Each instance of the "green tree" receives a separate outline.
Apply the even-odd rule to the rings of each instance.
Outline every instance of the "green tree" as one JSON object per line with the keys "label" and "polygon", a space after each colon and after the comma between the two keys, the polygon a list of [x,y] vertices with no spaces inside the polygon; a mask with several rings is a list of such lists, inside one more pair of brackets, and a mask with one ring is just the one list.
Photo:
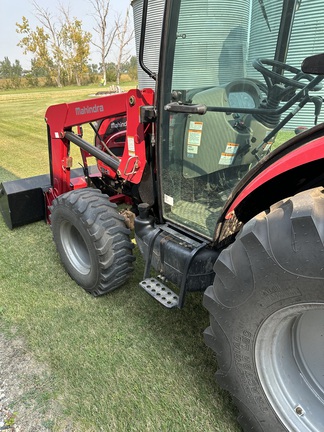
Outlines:
{"label": "green tree", "polygon": [[0,77],[3,78],[10,78],[12,73],[12,68],[11,63],[8,57],[5,57],[3,61],[0,62]]}
{"label": "green tree", "polygon": [[88,65],[88,71],[89,81],[92,83],[98,82],[99,80],[99,69],[98,64],[90,64],[92,65]]}
{"label": "green tree", "polygon": [[30,71],[32,75],[38,78],[39,77],[46,77],[47,73],[46,69],[43,68],[38,66],[37,63],[36,61],[35,63],[35,59],[32,59],[31,62],[31,71]]}
{"label": "green tree", "polygon": [[110,62],[105,65],[105,70],[106,78],[107,82],[116,82],[117,76],[117,71],[116,64],[112,62]]}
{"label": "green tree", "polygon": [[99,69],[98,64],[90,64],[92,65],[88,65],[89,73],[95,74],[99,74]]}
{"label": "green tree", "polygon": [[137,57],[133,55],[125,65],[125,69],[126,69],[128,74],[132,80],[137,80],[138,78],[138,72],[137,61]]}
{"label": "green tree", "polygon": [[21,79],[23,71],[23,69],[20,63],[17,59],[12,64],[8,57],[5,57],[3,61],[0,62],[0,78],[3,78],[8,80],[8,84],[7,82],[8,87],[10,87],[17,88],[21,86]]}
{"label": "green tree", "polygon": [[14,63],[12,65],[12,71],[11,82],[13,87],[15,88],[19,88],[21,85],[21,81],[23,69],[19,61],[19,60],[16,59]]}
{"label": "green tree", "polygon": [[[22,17],[22,24],[16,23],[17,28],[16,31],[23,36],[17,45],[24,49],[24,54],[30,53],[34,54],[34,63],[35,67],[46,71],[46,75],[51,79],[54,78],[58,86],[61,86],[61,56],[58,37],[51,22],[50,24],[52,31],[52,36],[46,32],[46,27],[41,27],[37,26],[35,30],[32,30],[26,17]],[[44,11],[45,17],[49,19],[49,16]],[[53,35],[55,35],[55,42],[53,39]]]}
{"label": "green tree", "polygon": [[69,19],[69,15],[65,11],[65,22],[62,27],[61,32],[62,43],[63,49],[64,65],[70,84],[74,79],[78,86],[82,84],[82,76],[88,72],[88,67],[87,67],[90,51],[91,33],[87,32],[82,29],[82,22],[74,17],[73,21]]}
{"label": "green tree", "polygon": [[66,79],[67,83],[75,82],[80,86],[82,81],[82,75],[87,72],[87,63],[89,58],[91,34],[82,30],[82,22],[76,18],[70,19],[70,14],[68,9],[64,9],[63,6],[58,7],[59,15],[57,18],[53,17],[49,11],[41,7],[34,1],[35,15],[42,26],[31,29],[28,19],[24,16],[21,23],[17,23],[17,32],[23,36],[18,45],[23,48],[26,55],[29,52],[34,55],[34,68],[38,70],[43,70],[46,74],[47,82],[50,83],[54,80],[58,86],[62,86],[63,80]]}

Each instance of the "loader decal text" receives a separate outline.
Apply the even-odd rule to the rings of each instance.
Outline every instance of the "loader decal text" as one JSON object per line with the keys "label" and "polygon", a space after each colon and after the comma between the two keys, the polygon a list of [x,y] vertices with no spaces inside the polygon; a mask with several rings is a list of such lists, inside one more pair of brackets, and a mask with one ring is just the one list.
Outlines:
{"label": "loader decal text", "polygon": [[77,107],[75,109],[75,114],[78,115],[83,115],[100,112],[104,112],[104,106],[102,105],[95,105],[91,106]]}

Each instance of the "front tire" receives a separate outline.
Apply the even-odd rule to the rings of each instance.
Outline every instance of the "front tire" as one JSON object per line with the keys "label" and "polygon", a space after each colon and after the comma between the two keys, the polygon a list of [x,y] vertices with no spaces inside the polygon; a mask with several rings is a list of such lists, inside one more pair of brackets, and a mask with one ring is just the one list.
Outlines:
{"label": "front tire", "polygon": [[245,431],[271,432],[276,431],[318,432],[323,430],[324,394],[324,221],[324,197],[322,187],[299,194],[272,207],[269,213],[262,212],[245,225],[233,244],[221,253],[214,267],[216,274],[214,285],[206,290],[203,303],[210,313],[210,325],[205,332],[205,341],[217,354],[219,370],[216,376],[220,385],[231,393],[240,411],[239,420]]}
{"label": "front tire", "polygon": [[129,230],[126,226],[124,218],[118,212],[115,205],[109,201],[108,197],[102,194],[100,190],[92,189],[82,189],[69,192],[61,195],[53,201],[50,218],[52,227],[53,238],[62,262],[70,276],[84,289],[95,296],[102,295],[115,289],[125,283],[133,269],[132,264],[134,258],[132,254],[133,245],[129,237]]}

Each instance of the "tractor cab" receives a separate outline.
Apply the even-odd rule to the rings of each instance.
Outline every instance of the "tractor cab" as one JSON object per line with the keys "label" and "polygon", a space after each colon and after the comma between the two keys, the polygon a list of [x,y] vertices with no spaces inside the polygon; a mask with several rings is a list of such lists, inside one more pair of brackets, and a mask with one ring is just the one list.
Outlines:
{"label": "tractor cab", "polygon": [[[195,0],[187,1],[173,0],[166,3],[164,23],[164,38],[161,46],[160,67],[157,86],[160,120],[158,126],[160,185],[162,213],[164,219],[210,239],[214,237],[216,224],[229,197],[237,185],[257,164],[261,164],[281,142],[294,135],[293,130],[300,125],[310,127],[315,123],[321,107],[321,77],[309,75],[301,70],[301,64],[305,57],[322,51],[320,33],[324,35],[324,29],[315,11],[319,1],[281,0],[244,0],[237,2],[230,0]],[[315,25],[318,32],[313,31]]]}

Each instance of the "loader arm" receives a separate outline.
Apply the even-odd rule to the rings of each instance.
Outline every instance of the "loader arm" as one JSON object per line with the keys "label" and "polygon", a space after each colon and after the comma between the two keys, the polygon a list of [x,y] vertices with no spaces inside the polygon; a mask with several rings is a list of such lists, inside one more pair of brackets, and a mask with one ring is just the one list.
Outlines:
{"label": "loader arm", "polygon": [[[70,172],[72,162],[69,155],[71,142],[78,146],[90,156],[94,156],[105,164],[111,177],[117,176],[138,185],[141,180],[146,163],[145,134],[145,124],[140,122],[140,106],[152,105],[154,93],[150,88],[142,90],[131,90],[127,93],[116,94],[77,102],[54,105],[48,108],[45,118],[48,128],[48,137],[50,173],[52,187],[48,193],[47,202],[49,206],[54,198],[75,188],[87,187],[85,179],[75,177],[72,182]],[[86,142],[78,133],[73,132],[73,127],[116,116],[117,115],[125,115],[127,119],[126,142],[123,154],[118,162],[103,151]]]}

